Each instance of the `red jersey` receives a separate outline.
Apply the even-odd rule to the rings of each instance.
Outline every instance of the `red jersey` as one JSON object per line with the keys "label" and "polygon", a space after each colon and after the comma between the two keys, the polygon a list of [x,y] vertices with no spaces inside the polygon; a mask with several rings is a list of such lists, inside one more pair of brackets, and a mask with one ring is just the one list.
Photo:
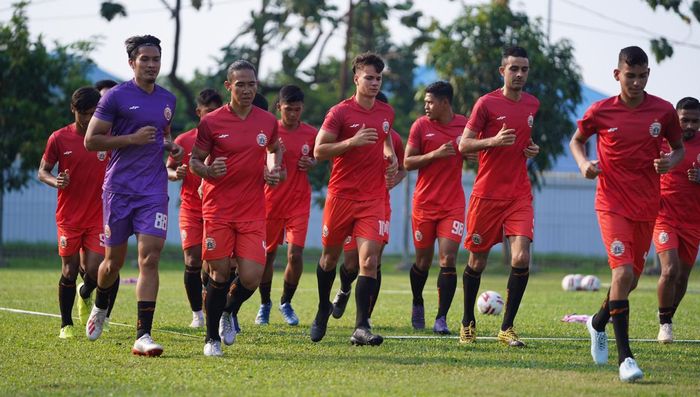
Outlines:
{"label": "red jersey", "polygon": [[313,157],[313,150],[317,130],[308,124],[302,122],[295,130],[287,130],[280,120],[277,125],[280,140],[284,146],[283,167],[286,168],[287,178],[275,188],[265,184],[265,196],[266,218],[271,219],[280,219],[309,214],[310,210],[311,188],[307,172],[299,170],[297,163],[303,155]]}
{"label": "red jersey", "polygon": [[[700,183],[689,181],[687,171],[694,166],[700,168],[700,133],[696,133],[696,136],[688,140],[684,141],[685,153],[684,159],[667,173],[661,176],[661,206],[658,218],[667,222],[688,228],[700,228]],[[671,149],[664,143],[664,153]]]}
{"label": "red jersey", "polygon": [[[189,163],[197,135],[197,129],[195,128],[179,135],[175,138],[174,142],[182,147],[184,152],[182,164],[188,165],[188,169],[185,177],[182,183],[180,194],[181,204],[180,209],[198,212],[201,213],[202,201],[199,195],[198,189],[201,183],[201,178],[190,170]],[[168,160],[168,165],[176,164],[174,160],[171,156]]]}
{"label": "red jersey", "polygon": [[[405,157],[405,152],[403,142],[401,137],[392,127],[391,132],[391,137],[397,160],[397,164],[402,165]],[[386,194],[385,198],[389,203],[390,197],[390,190],[386,188]],[[388,162],[385,166],[389,166]]]}
{"label": "red jersey", "polygon": [[245,119],[241,119],[227,104],[206,115],[199,123],[195,146],[209,153],[211,161],[219,157],[226,157],[226,174],[218,178],[205,178],[203,184],[202,212],[204,220],[215,220],[219,222],[246,222],[265,219],[264,176],[267,148],[278,141],[277,121],[274,115],[254,106]]}
{"label": "red jersey", "polygon": [[413,199],[413,207],[425,210],[442,210],[465,209],[465,199],[461,179],[463,159],[458,149],[460,139],[467,121],[466,117],[459,115],[455,115],[447,125],[429,119],[427,116],[422,116],[413,123],[410,131],[408,143],[415,148],[422,154],[426,154],[440,148],[443,144],[451,142],[456,154],[450,157],[436,159],[426,166],[419,169]]}
{"label": "red jersey", "polygon": [[523,92],[520,100],[516,102],[504,96],[500,88],[479,98],[473,108],[469,119],[465,127],[477,133],[477,138],[482,139],[496,136],[504,124],[509,128],[515,129],[516,139],[514,145],[486,149],[479,152],[479,162],[478,171],[472,191],[473,196],[487,199],[510,200],[521,198],[531,198],[531,187],[526,166],[527,159],[522,151],[529,145],[534,119],[539,107],[539,101],[533,95]]}
{"label": "red jersey", "polygon": [[657,216],[660,205],[660,179],[653,166],[653,160],[658,158],[664,137],[670,141],[680,141],[682,133],[677,113],[671,103],[646,93],[642,103],[634,109],[628,107],[616,96],[599,101],[590,106],[578,124],[578,128],[584,136],[589,137],[597,133],[597,150],[600,168],[602,172],[598,177],[595,206],[595,210],[615,213],[634,221],[653,221]]}
{"label": "red jersey", "polygon": [[383,144],[391,129],[394,119],[394,112],[391,106],[379,101],[375,101],[373,107],[368,110],[360,106],[353,97],[333,106],[325,117],[322,129],[337,136],[337,142],[352,138],[363,125],[367,128],[376,128],[378,135],[378,140],[373,144],[353,148],[340,155],[333,158],[332,170],[328,187],[328,193],[336,197],[351,200],[361,201],[379,199],[384,199],[386,194],[386,169],[383,152]]}
{"label": "red jersey", "polygon": [[68,186],[64,189],[58,189],[58,196],[56,214],[56,222],[58,226],[81,228],[102,227],[102,186],[109,157],[106,151],[92,152],[87,151],[84,145],[84,136],[78,133],[74,123],[52,133],[48,140],[43,157],[44,161],[49,165],[58,163],[58,173],[68,170],[70,180]]}

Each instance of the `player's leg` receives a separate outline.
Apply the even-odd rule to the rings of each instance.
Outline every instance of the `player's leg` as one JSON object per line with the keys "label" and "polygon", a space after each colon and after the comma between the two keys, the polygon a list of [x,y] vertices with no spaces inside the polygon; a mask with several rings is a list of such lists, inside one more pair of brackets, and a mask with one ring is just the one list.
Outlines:
{"label": "player's leg", "polygon": [[454,297],[457,283],[456,266],[457,254],[459,247],[460,241],[456,241],[442,237],[438,237],[438,254],[440,263],[440,272],[437,280],[438,302],[438,311],[436,315],[433,332],[440,334],[447,335],[451,333],[447,325],[446,318]]}
{"label": "player's leg", "polygon": [[[86,244],[80,255],[81,266],[85,271],[84,282],[78,290],[79,295],[78,304],[79,314],[84,313],[82,318],[87,319],[92,305],[92,298],[91,293],[96,287],[96,281],[98,277],[99,268],[105,257],[104,252],[104,246],[88,244]],[[109,303],[103,328],[103,332],[107,332],[109,329],[110,316],[116,300],[117,293],[119,289],[120,279],[118,274],[116,279],[109,291]],[[83,300],[82,295],[87,293],[87,298]]]}
{"label": "player's leg", "polygon": [[434,244],[437,234],[437,222],[433,219],[426,217],[419,211],[414,209],[412,217],[413,240],[416,254],[415,261],[409,272],[409,277],[412,294],[411,324],[414,329],[420,330],[425,328],[425,315],[423,293],[424,287],[427,281],[434,254]]}
{"label": "player's leg", "polygon": [[76,282],[80,265],[80,256],[78,252],[70,256],[61,256],[61,276],[58,285],[58,294],[59,306],[61,317],[61,328],[59,338],[65,339],[74,337],[75,333],[73,328],[72,311],[73,305],[75,301],[76,291]]}
{"label": "player's leg", "polygon": [[513,347],[522,347],[524,344],[513,330],[514,321],[527,285],[529,277],[530,247],[530,238],[523,236],[509,236],[509,240],[511,249],[511,268],[507,286],[507,292],[504,316],[499,334],[499,341]]}
{"label": "player's leg", "polygon": [[303,253],[304,247],[291,242],[288,244],[287,261],[287,265],[285,269],[283,287],[283,292],[280,301],[279,309],[288,325],[298,325],[299,320],[291,304],[292,299],[296,290],[303,271]]}
{"label": "player's leg", "polygon": [[230,274],[230,260],[228,255],[214,259],[205,259],[204,262],[208,270],[209,278],[208,278],[206,298],[206,331],[204,351],[204,356],[220,356],[223,354],[221,346],[222,339],[231,344],[235,338],[235,330],[230,316],[223,317],[222,314],[226,303],[228,288],[228,282]]}
{"label": "player's leg", "polygon": [[188,300],[192,313],[192,320],[189,327],[196,328],[200,328],[204,326],[204,322],[202,294],[203,289],[201,280],[202,266],[202,251],[201,238],[200,236],[199,243],[184,249],[183,253],[185,266],[184,279],[184,284]]}
{"label": "player's leg", "polygon": [[163,348],[152,340],[152,326],[159,287],[159,264],[161,252],[165,241],[164,237],[156,236],[137,232],[137,241],[139,274],[136,285],[137,313],[137,324],[136,341],[131,352],[137,355],[152,356],[158,356],[162,354]]}
{"label": "player's leg", "polygon": [[352,283],[356,280],[359,273],[359,260],[356,239],[349,235],[344,244],[343,252],[344,260],[339,269],[340,283],[340,287],[332,302],[332,316],[337,319],[341,318],[345,311],[352,289]]}
{"label": "player's leg", "polygon": [[351,343],[357,345],[379,345],[383,342],[383,338],[379,335],[372,334],[370,330],[369,319],[369,310],[372,302],[375,298],[377,281],[376,278],[378,261],[382,244],[381,240],[373,240],[362,237],[363,233],[358,233],[357,241],[358,247],[360,269],[355,292],[356,310],[356,317],[355,330],[351,337]]}
{"label": "player's leg", "polygon": [[369,321],[371,327],[371,322],[372,314],[376,306],[381,288],[382,278],[382,261],[383,253],[385,248],[388,243],[389,242],[385,240],[382,245],[380,249],[379,257],[379,261],[377,267],[377,275],[376,279],[377,281],[376,290],[374,296],[375,297],[372,301],[370,305],[369,312]]}
{"label": "player's leg", "polygon": [[275,246],[267,251],[262,277],[259,286],[259,291],[261,303],[255,319],[255,324],[260,325],[265,325],[269,324],[269,319],[271,308],[271,288],[274,269],[274,264],[277,253],[277,246]]}
{"label": "player's leg", "polygon": [[105,250],[105,257],[98,269],[96,293],[94,304],[86,323],[86,333],[89,340],[96,340],[101,335],[109,306],[110,302],[111,291],[118,279],[120,270],[124,263],[127,251],[127,243],[125,238],[123,243],[112,246],[107,246]]}
{"label": "player's leg", "polygon": [[463,301],[464,307],[463,316],[460,329],[460,343],[474,343],[476,340],[476,319],[474,313],[474,308],[478,294],[481,279],[481,275],[487,264],[489,252],[488,250],[483,252],[470,252],[468,261],[462,276],[463,286]]}
{"label": "player's leg", "polygon": [[662,343],[669,343],[673,341],[672,326],[672,319],[674,311],[675,297],[675,289],[680,275],[681,265],[677,249],[671,249],[658,252],[661,269],[661,273],[658,282],[657,289],[658,305],[659,327],[659,332],[657,336],[657,340]]}
{"label": "player's leg", "polygon": [[700,245],[700,230],[681,230],[679,233],[679,255],[681,264],[676,281],[673,308],[673,315],[677,309],[687,290],[688,280],[696,259]]}

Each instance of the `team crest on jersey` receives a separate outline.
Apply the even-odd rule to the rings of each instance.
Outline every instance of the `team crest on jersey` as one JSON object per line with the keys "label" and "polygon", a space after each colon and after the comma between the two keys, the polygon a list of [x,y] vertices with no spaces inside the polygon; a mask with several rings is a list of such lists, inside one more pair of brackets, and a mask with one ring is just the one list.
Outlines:
{"label": "team crest on jersey", "polygon": [[170,105],[166,105],[165,109],[164,110],[164,116],[167,121],[170,121],[172,117],[172,111],[169,106]]}
{"label": "team crest on jersey", "polygon": [[305,143],[301,148],[301,151],[302,155],[306,156],[310,153],[310,149],[309,145]]}
{"label": "team crest on jersey", "polygon": [[421,240],[422,242],[423,237],[422,233],[418,230],[417,230],[414,235],[415,236],[415,240],[420,242]]}
{"label": "team crest on jersey", "polygon": [[663,231],[659,233],[658,240],[660,244],[666,244],[669,240],[669,236],[667,232]]}
{"label": "team crest on jersey", "polygon": [[472,240],[473,244],[478,245],[479,245],[482,243],[482,239],[480,235],[476,233],[475,232],[472,236]]}
{"label": "team crest on jersey", "polygon": [[216,247],[216,242],[214,238],[212,237],[207,237],[205,241],[206,249],[209,251],[211,251],[215,249]]}
{"label": "team crest on jersey", "polygon": [[109,239],[111,236],[111,230],[108,224],[105,224],[104,227],[104,232],[105,238]]}
{"label": "team crest on jersey", "polygon": [[184,229],[182,229],[180,233],[181,237],[181,238],[183,241],[187,239],[187,231]]}
{"label": "team crest on jersey", "polygon": [[696,163],[700,163],[700,153],[699,153],[696,158]]}
{"label": "team crest on jersey", "polygon": [[347,236],[344,242],[345,245],[347,245],[351,243],[352,241],[352,236]]}
{"label": "team crest on jersey", "polygon": [[610,248],[610,252],[613,256],[620,257],[625,252],[625,248],[624,243],[618,240],[615,240],[611,243]]}
{"label": "team crest on jersey", "polygon": [[105,160],[107,155],[106,151],[98,151],[97,153],[97,157],[99,161],[103,161]]}
{"label": "team crest on jersey", "polygon": [[460,135],[456,137],[455,139],[455,143],[458,147],[461,141],[462,136]]}
{"label": "team crest on jersey", "polygon": [[650,135],[655,138],[659,136],[661,132],[661,125],[657,120],[650,125],[649,130]]}
{"label": "team crest on jersey", "polygon": [[534,117],[531,113],[528,117],[527,122],[528,126],[531,128],[533,127],[534,123]]}
{"label": "team crest on jersey", "polygon": [[265,134],[262,131],[257,135],[256,140],[258,145],[261,146],[265,146],[267,143],[267,138]]}
{"label": "team crest on jersey", "polygon": [[59,244],[61,248],[66,248],[68,244],[67,239],[65,235],[61,235],[59,239]]}
{"label": "team crest on jersey", "polygon": [[327,225],[324,224],[322,228],[322,235],[323,237],[327,237],[329,233]]}
{"label": "team crest on jersey", "polygon": [[388,133],[390,128],[390,125],[388,121],[386,120],[384,120],[382,126],[383,131],[386,133]]}

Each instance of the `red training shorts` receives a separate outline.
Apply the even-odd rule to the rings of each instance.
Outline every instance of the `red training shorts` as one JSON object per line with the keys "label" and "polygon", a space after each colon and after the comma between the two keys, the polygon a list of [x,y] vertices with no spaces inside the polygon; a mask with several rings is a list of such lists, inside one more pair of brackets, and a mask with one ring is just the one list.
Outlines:
{"label": "red training shorts", "polygon": [[190,211],[181,209],[179,215],[179,223],[182,247],[183,251],[194,246],[201,245],[203,240],[203,232],[204,222],[202,216],[201,211]]}
{"label": "red training shorts", "polygon": [[212,221],[204,220],[204,239],[202,243],[202,260],[214,260],[232,257],[238,257],[254,261],[264,266],[266,259],[265,228],[265,221],[261,220],[257,221],[243,222],[228,222]]}
{"label": "red training shorts", "polygon": [[343,199],[329,194],[326,199],[323,216],[322,237],[323,246],[340,246],[348,236],[363,238],[381,243],[388,232],[388,223],[385,219],[385,199],[359,201]]}
{"label": "red training shorts", "polygon": [[597,214],[603,242],[607,250],[608,261],[611,269],[626,265],[632,265],[635,275],[640,276],[643,270],[645,262],[651,243],[654,225],[654,221],[634,221],[620,215],[614,213],[603,211],[597,211]]}
{"label": "red training shorts", "polygon": [[654,244],[657,252],[662,252],[674,249],[677,249],[681,263],[691,266],[693,266],[697,257],[698,251],[700,244],[700,227],[694,228],[675,227],[670,223],[657,218],[654,228],[653,235]]}
{"label": "red training shorts", "polygon": [[105,252],[105,237],[102,226],[98,225],[90,228],[77,228],[57,225],[57,235],[59,256],[64,257],[72,256],[79,252],[86,249],[104,256]]}
{"label": "red training shorts", "polygon": [[425,249],[433,246],[436,238],[445,238],[460,243],[464,234],[464,208],[447,211],[437,210],[425,210],[414,207],[412,217],[412,225],[414,246],[418,249]]}
{"label": "red training shorts", "polygon": [[286,238],[286,243],[304,247],[307,234],[309,215],[308,214],[282,219],[266,219],[266,251],[269,253],[277,249],[277,246],[282,245]]}
{"label": "red training shorts", "polygon": [[495,245],[503,241],[503,233],[507,236],[523,236],[533,240],[534,230],[534,214],[531,197],[512,200],[495,200],[476,197],[472,195],[468,204],[467,223],[467,233],[464,244],[465,248],[471,252],[487,252]]}

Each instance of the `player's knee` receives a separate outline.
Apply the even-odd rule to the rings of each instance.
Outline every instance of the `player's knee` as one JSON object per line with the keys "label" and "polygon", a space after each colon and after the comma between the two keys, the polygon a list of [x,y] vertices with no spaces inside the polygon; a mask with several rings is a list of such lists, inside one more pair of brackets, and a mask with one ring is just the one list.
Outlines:
{"label": "player's knee", "polygon": [[360,273],[370,273],[376,271],[378,264],[378,257],[373,255],[371,255],[366,258],[365,259],[360,261],[359,265],[360,269]]}
{"label": "player's knee", "polygon": [[471,254],[468,262],[468,266],[473,270],[480,273],[484,270],[487,264],[487,259],[474,254]]}
{"label": "player's knee", "polygon": [[152,268],[157,269],[158,264],[160,259],[160,252],[156,251],[153,251],[139,257],[139,266],[142,268]]}
{"label": "player's knee", "polygon": [[443,267],[455,267],[456,263],[456,256],[457,255],[449,253],[451,254],[447,254],[441,255],[440,262],[440,266]]}
{"label": "player's knee", "polygon": [[78,272],[78,266],[68,266],[64,265],[62,268],[62,276],[68,280],[72,282],[76,281],[77,280]]}
{"label": "player's knee", "polygon": [[319,262],[320,267],[325,271],[329,271],[335,269],[338,263],[338,257],[333,256],[329,255],[323,255],[320,261]]}
{"label": "player's knee", "polygon": [[301,266],[303,262],[302,254],[299,252],[291,252],[293,253],[289,253],[287,257],[288,263],[292,265],[293,266]]}
{"label": "player's knee", "polygon": [[202,261],[201,259],[191,255],[189,255],[185,257],[185,264],[186,268],[189,268],[194,269],[198,271],[201,270],[202,266]]}
{"label": "player's knee", "polygon": [[677,277],[679,268],[678,264],[672,262],[662,266],[660,278],[666,281],[670,281],[670,282],[674,281]]}
{"label": "player's knee", "polygon": [[529,266],[530,258],[529,252],[525,251],[521,251],[519,252],[513,253],[511,261],[512,266],[518,268],[525,268]]}

